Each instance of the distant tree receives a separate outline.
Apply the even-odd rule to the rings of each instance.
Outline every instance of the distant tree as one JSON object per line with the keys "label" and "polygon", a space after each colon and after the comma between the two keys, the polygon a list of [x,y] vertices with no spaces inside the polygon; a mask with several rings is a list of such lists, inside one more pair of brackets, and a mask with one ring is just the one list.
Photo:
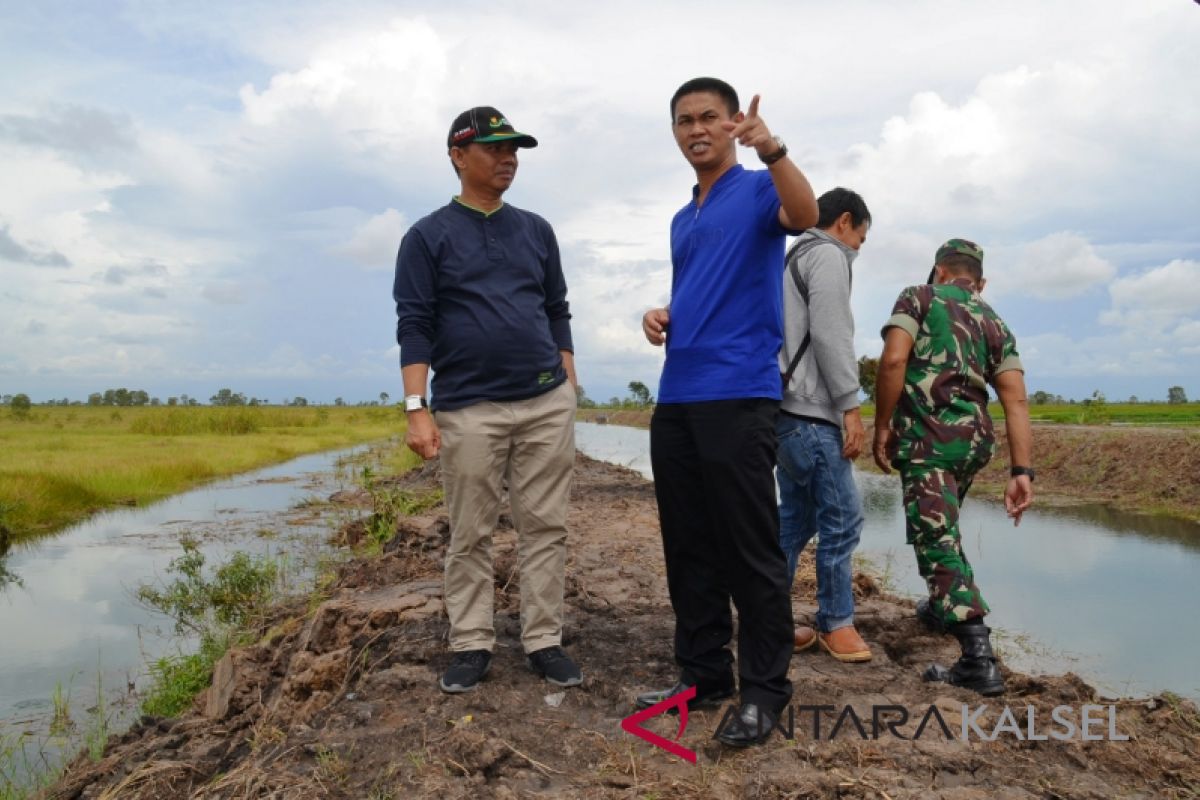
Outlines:
{"label": "distant tree", "polygon": [[379,399],[380,405],[387,405],[390,395],[385,391],[379,393]]}
{"label": "distant tree", "polygon": [[102,405],[103,401],[103,396],[99,393],[92,393],[88,395],[87,402],[88,406],[98,406]]}
{"label": "distant tree", "polygon": [[868,356],[863,356],[858,361],[858,369],[860,385],[863,391],[867,396],[869,401],[874,403],[876,399],[876,389],[879,360]]}
{"label": "distant tree", "polygon": [[1130,404],[1137,404],[1139,401],[1137,396],[1135,395],[1131,395],[1127,402]]}
{"label": "distant tree", "polygon": [[0,396],[0,404],[6,405],[10,404],[13,396],[10,394],[4,394]]}
{"label": "distant tree", "polygon": [[221,388],[218,393],[210,398],[210,403],[215,406],[239,406],[246,405],[246,399],[244,395],[240,393],[236,393],[227,388]]}
{"label": "distant tree", "polygon": [[150,405],[156,407],[163,405],[161,401],[158,397],[153,397],[150,401]]}
{"label": "distant tree", "polygon": [[150,400],[148,393],[143,390],[135,390],[130,393],[130,401],[132,406],[143,406],[149,404]]}
{"label": "distant tree", "polygon": [[1184,404],[1188,402],[1185,390],[1182,386],[1171,386],[1168,390],[1167,402],[1171,404]]}
{"label": "distant tree", "polygon": [[174,396],[167,397],[167,406],[177,406],[179,402],[178,398]]}
{"label": "distant tree", "polygon": [[576,386],[577,408],[595,408],[597,404],[587,396],[583,385]]}
{"label": "distant tree", "polygon": [[248,405],[256,407],[260,405],[260,399],[252,397],[248,402]]}
{"label": "distant tree", "polygon": [[337,397],[334,402],[335,406],[342,407],[340,406],[345,406],[345,400],[341,397]]}
{"label": "distant tree", "polygon": [[181,405],[191,405],[189,396],[185,393],[180,395],[179,401]]}
{"label": "distant tree", "polygon": [[648,388],[641,381],[632,381],[627,385],[634,404],[640,407],[647,407],[653,404],[653,398],[650,393]]}
{"label": "distant tree", "polygon": [[1030,399],[1034,405],[1044,405],[1050,403],[1053,398],[1047,391],[1038,390],[1033,393]]}
{"label": "distant tree", "polygon": [[23,416],[28,414],[32,405],[29,396],[23,393],[19,393],[11,396],[9,403],[11,411],[18,416]]}
{"label": "distant tree", "polygon": [[309,404],[306,398],[301,396],[297,396],[291,401],[290,405],[298,407],[305,407]]}

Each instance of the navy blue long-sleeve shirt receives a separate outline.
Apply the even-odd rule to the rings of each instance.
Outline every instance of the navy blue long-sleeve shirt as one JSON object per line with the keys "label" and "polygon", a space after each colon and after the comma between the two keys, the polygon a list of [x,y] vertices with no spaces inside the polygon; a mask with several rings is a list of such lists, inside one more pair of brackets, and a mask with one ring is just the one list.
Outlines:
{"label": "navy blue long-sleeve shirt", "polygon": [[452,410],[483,401],[503,401],[530,398],[556,387],[566,379],[559,350],[573,351],[567,290],[554,231],[542,217],[506,204],[489,215],[454,201],[416,222],[403,237],[397,259],[393,294],[396,304],[401,366],[426,363],[434,370],[430,405],[436,410]]}

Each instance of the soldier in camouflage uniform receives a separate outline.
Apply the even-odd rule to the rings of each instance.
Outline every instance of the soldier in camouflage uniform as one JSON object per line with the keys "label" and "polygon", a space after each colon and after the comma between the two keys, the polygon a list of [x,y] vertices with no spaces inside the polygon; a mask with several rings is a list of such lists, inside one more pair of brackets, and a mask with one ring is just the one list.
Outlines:
{"label": "soldier in camouflage uniform", "polygon": [[975,475],[989,462],[996,448],[994,429],[987,408],[989,383],[995,388],[1005,411],[1012,474],[1004,493],[1006,509],[1016,525],[1032,501],[1031,432],[1022,367],[1011,331],[979,294],[985,283],[982,274],[983,249],[965,239],[952,239],[938,249],[928,283],[903,290],[882,332],[885,343],[879,366],[873,451],[876,463],[888,474],[894,466],[901,474],[908,543],[914,546],[920,575],[928,582],[929,598],[918,603],[918,615],[929,628],[954,634],[962,646],[962,657],[949,669],[933,664],[924,679],[943,681],[988,695],[1003,693],[1004,683],[990,646],[990,629],[982,623],[989,609],[974,581],[973,571],[962,549],[958,522],[960,507]]}

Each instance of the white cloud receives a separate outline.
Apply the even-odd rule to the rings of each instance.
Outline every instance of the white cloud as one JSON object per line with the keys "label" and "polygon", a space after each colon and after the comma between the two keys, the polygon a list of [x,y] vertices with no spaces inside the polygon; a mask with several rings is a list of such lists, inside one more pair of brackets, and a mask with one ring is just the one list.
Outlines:
{"label": "white cloud", "polygon": [[1110,292],[1115,310],[1149,315],[1174,317],[1184,315],[1192,316],[1200,312],[1200,261],[1176,259],[1163,266],[1138,275],[1122,278],[1113,282]]}
{"label": "white cloud", "polygon": [[1099,322],[1117,327],[1146,339],[1160,339],[1185,354],[1195,354],[1198,349],[1193,343],[1197,327],[1200,323],[1200,261],[1176,259],[1165,265],[1137,275],[1121,278],[1113,282],[1109,288],[1112,307],[1099,315]]}
{"label": "white cloud", "polygon": [[988,276],[989,292],[993,294],[1006,293],[1026,294],[1041,299],[1062,299],[1080,295],[1095,287],[1106,284],[1116,276],[1116,269],[1111,263],[1097,255],[1091,243],[1081,236],[1070,232],[1058,232],[1015,248],[1009,247],[990,251],[985,253],[985,272]]}
{"label": "white cloud", "polygon": [[397,18],[381,30],[365,29],[321,44],[302,68],[276,73],[261,92],[248,83],[239,92],[248,121],[257,126],[277,126],[291,123],[304,124],[315,115],[326,119],[342,130],[405,137],[431,129],[435,122],[428,110],[439,107],[448,78],[447,44],[426,20]]}
{"label": "white cloud", "polygon": [[335,254],[348,258],[369,270],[389,270],[394,269],[398,245],[408,226],[406,215],[392,207],[382,213],[372,217],[356,228],[348,241],[333,250]]}
{"label": "white cloud", "polygon": [[[42,365],[61,370],[87,348],[87,368],[123,374],[141,364],[204,376],[269,374],[284,379],[365,374],[374,395],[395,379],[395,358],[378,356],[395,327],[383,279],[405,225],[444,203],[457,188],[442,149],[450,117],[472,103],[494,103],[543,144],[527,154],[509,201],[542,214],[556,226],[568,273],[581,372],[595,394],[621,393],[630,378],[653,384],[663,354],[640,338],[640,314],[669,296],[667,229],[671,214],[687,200],[693,177],[670,138],[665,106],[672,88],[696,73],[721,74],[746,94],[762,92],[764,115],[819,190],[845,184],[864,193],[876,220],[856,269],[854,304],[862,345],[877,353],[877,329],[902,286],[924,280],[935,246],[952,235],[978,239],[988,252],[990,294],[1006,297],[1008,310],[1071,309],[1017,322],[1022,342],[1044,373],[1120,375],[1136,371],[1196,373],[1199,340],[1192,289],[1200,239],[1195,191],[1186,177],[1200,173],[1200,105],[1178,100],[1190,96],[1198,13],[1176,0],[1070,0],[1053,5],[1027,0],[947,17],[938,0],[796,8],[749,0],[722,22],[731,31],[757,29],[766,14],[793,33],[796,47],[718,50],[681,60],[710,29],[712,20],[689,23],[676,3],[575,6],[532,0],[519,9],[353,2],[337,7],[297,0],[284,15],[272,4],[221,4],[200,11],[162,4],[115,17],[81,9],[79,24],[52,41],[9,32],[43,30],[27,21],[0,31],[0,64],[23,76],[0,101],[0,220],[12,258],[0,259],[0,332],[24,345],[2,361],[34,385]],[[89,33],[102,27],[128,36],[111,55]],[[335,345],[309,333],[314,318],[342,337]],[[327,352],[378,353],[338,367]],[[263,356],[282,342],[292,343],[279,364]],[[53,270],[28,264],[30,256],[61,264]],[[12,12],[40,21],[35,3]],[[854,31],[854,56],[846,61],[846,31]],[[137,349],[139,330],[159,348]],[[338,271],[339,260],[368,268]]]}

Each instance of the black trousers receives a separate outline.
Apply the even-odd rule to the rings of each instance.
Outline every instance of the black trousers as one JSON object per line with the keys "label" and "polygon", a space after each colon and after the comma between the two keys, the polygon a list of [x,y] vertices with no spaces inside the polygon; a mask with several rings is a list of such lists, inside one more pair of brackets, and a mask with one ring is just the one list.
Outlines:
{"label": "black trousers", "polygon": [[732,637],[731,598],[738,613],[738,673],[742,700],[779,710],[791,699],[792,688],[787,675],[793,648],[793,623],[785,558],[779,544],[779,528],[774,479],[777,402],[764,399],[741,399],[681,404],[658,404],[651,420],[650,445],[670,596],[676,617],[675,656],[686,682],[713,688],[732,685],[732,656],[728,647]]}

